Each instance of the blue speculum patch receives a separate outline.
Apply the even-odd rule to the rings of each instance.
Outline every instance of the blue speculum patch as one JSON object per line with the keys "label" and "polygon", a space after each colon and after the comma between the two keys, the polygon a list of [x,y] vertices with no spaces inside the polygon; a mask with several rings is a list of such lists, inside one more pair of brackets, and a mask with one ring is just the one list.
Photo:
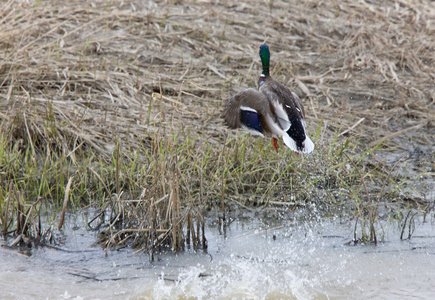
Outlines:
{"label": "blue speculum patch", "polygon": [[262,132],[262,128],[259,116],[259,114],[255,112],[251,111],[249,111],[241,110],[240,117],[240,119],[241,123],[248,127],[261,133]]}

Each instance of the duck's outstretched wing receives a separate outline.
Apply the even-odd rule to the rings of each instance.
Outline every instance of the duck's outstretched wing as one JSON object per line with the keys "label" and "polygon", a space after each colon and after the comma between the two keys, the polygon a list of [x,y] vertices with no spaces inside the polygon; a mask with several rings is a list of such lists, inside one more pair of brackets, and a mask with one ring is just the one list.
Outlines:
{"label": "duck's outstretched wing", "polygon": [[238,93],[226,101],[226,103],[222,115],[226,125],[231,128],[243,128],[252,133],[262,135],[270,135],[268,134],[279,136],[283,134],[283,130],[276,124],[276,117],[271,113],[269,101],[266,96],[262,93],[254,89],[250,88]]}

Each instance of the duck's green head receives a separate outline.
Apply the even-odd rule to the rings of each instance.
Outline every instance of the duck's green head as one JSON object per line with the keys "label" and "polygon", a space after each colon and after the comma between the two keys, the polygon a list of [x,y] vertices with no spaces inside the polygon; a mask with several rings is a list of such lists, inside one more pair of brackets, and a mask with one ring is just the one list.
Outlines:
{"label": "duck's green head", "polygon": [[267,76],[271,75],[269,73],[270,53],[269,48],[267,44],[262,44],[260,47],[259,53],[262,63],[263,72],[261,73],[266,76]]}

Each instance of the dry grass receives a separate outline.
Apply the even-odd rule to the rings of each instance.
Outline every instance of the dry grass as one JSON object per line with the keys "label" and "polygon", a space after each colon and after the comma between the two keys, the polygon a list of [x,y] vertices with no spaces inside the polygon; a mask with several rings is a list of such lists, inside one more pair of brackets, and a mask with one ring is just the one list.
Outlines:
{"label": "dry grass", "polygon": [[[217,3],[209,1],[108,1],[33,2],[11,0],[0,5],[0,116],[2,141],[16,152],[25,149],[39,156],[58,154],[77,165],[83,160],[82,153],[92,153],[83,168],[76,167],[65,176],[63,187],[71,176],[94,179],[87,188],[101,189],[114,205],[113,225],[128,215],[133,217],[121,225],[122,230],[141,228],[150,234],[146,239],[153,240],[187,224],[192,227],[203,225],[203,213],[195,205],[216,200],[225,205],[226,197],[243,204],[253,194],[264,200],[270,196],[290,198],[286,192],[289,182],[307,180],[311,175],[327,182],[335,170],[319,156],[305,162],[292,156],[282,148],[279,155],[271,153],[262,140],[246,139],[240,133],[227,131],[219,117],[223,102],[234,90],[255,86],[260,69],[258,46],[265,41],[270,45],[272,53],[271,75],[295,90],[303,99],[311,135],[315,137],[318,154],[334,157],[346,141],[360,141],[353,153],[369,151],[374,164],[382,164],[372,150],[381,142],[386,149],[407,151],[411,154],[421,148],[426,162],[422,171],[430,175],[435,166],[426,164],[433,156],[435,113],[435,7],[432,1],[384,1],[381,6],[371,1],[334,2],[316,1],[228,1]],[[315,181],[304,192],[303,185],[295,185],[290,193],[304,199],[317,190]],[[10,181],[17,182],[8,172],[2,171],[2,192],[7,194]],[[160,200],[160,214],[165,212],[160,224],[153,224],[147,219],[157,212],[155,204]],[[95,161],[106,161],[116,166],[109,170],[96,170]],[[133,231],[116,235],[110,242],[127,238]],[[175,234],[170,244],[177,248],[181,240]],[[127,199],[143,199],[133,206]],[[126,197],[122,203],[120,195],[127,190]],[[71,195],[79,188],[73,183]],[[24,185],[23,194],[30,193]],[[195,238],[201,233],[191,231]],[[244,201],[238,195],[248,195]]]}

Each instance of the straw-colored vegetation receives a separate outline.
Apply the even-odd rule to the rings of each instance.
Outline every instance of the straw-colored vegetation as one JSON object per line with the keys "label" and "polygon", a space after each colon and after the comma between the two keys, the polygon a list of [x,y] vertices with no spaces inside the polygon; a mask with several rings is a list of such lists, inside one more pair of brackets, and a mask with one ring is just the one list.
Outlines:
{"label": "straw-colored vegetation", "polygon": [[[411,207],[416,212],[425,210],[433,202],[435,95],[435,7],[432,1],[349,1],[221,1],[68,1],[62,2],[9,0],[1,4],[0,15],[0,212],[3,237],[16,235],[14,244],[29,243],[29,239],[50,239],[52,230],[44,230],[38,219],[39,211],[50,209],[59,214],[62,208],[91,205],[101,209],[101,214],[88,225],[102,230],[102,238],[108,247],[128,243],[148,249],[164,245],[179,249],[186,245],[205,246],[204,219],[210,209],[223,221],[233,208],[317,202],[327,212],[339,206],[349,207],[349,217],[357,219],[364,232],[355,239],[376,241],[376,226],[379,205],[384,206],[406,225]],[[271,46],[271,74],[294,90],[303,98],[310,135],[316,145],[316,154],[298,157],[281,146],[279,153],[274,153],[269,141],[225,129],[220,118],[223,101],[238,89],[256,86],[260,68],[258,46],[265,41]]]}

